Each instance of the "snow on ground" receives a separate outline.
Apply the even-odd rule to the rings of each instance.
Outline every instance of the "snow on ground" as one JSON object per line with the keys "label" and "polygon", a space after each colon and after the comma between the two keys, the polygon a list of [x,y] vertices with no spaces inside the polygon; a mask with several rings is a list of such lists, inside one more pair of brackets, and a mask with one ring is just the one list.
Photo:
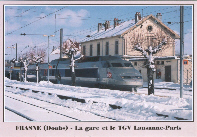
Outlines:
{"label": "snow on ground", "polygon": [[[15,122],[19,121],[28,122],[28,120],[15,114],[12,112],[6,109],[5,108],[5,112],[6,114],[4,120],[7,121],[11,121]],[[14,120],[18,119],[17,120],[17,121]]]}
{"label": "snow on ground", "polygon": [[[69,106],[73,109],[78,109],[90,112],[97,114],[115,119],[119,121],[151,121],[160,120],[162,121],[177,120],[176,117],[183,118],[189,120],[193,120],[193,94],[191,86],[184,86],[183,90],[183,98],[180,98],[180,90],[179,85],[171,82],[167,82],[155,81],[155,94],[147,96],[148,88],[140,88],[137,93],[133,93],[128,91],[121,91],[117,90],[103,89],[83,87],[77,87],[66,85],[47,83],[46,81],[42,81],[39,83],[26,82],[22,82],[11,80],[5,78],[5,85],[10,85],[14,87],[19,87],[28,88],[40,91],[48,92],[53,93],[50,97],[48,94],[34,93],[29,90],[23,92],[24,95],[31,96],[64,105]],[[86,103],[82,103],[70,100],[71,99],[65,100],[59,99],[56,94],[69,96],[86,100]],[[120,109],[112,109],[109,105],[110,104],[119,106],[123,107]],[[8,88],[14,92],[22,92],[18,90],[20,89]],[[161,88],[169,88],[173,90],[165,89],[159,89]],[[144,83],[144,87],[146,87],[147,83]],[[157,116],[161,114],[163,116]]]}

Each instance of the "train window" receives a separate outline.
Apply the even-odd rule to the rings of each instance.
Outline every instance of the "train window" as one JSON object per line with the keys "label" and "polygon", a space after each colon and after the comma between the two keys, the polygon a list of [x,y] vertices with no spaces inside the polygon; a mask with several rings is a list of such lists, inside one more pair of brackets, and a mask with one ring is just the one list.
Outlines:
{"label": "train window", "polygon": [[97,56],[95,57],[85,57],[81,59],[79,63],[86,62],[94,62],[99,61],[99,57]]}
{"label": "train window", "polygon": [[76,77],[83,77],[94,78],[98,78],[98,68],[89,68],[91,69],[88,68],[86,69],[76,69],[75,71]]}
{"label": "train window", "polygon": [[123,64],[127,67],[132,67],[134,66],[130,63],[125,63]]}
{"label": "train window", "polygon": [[110,64],[114,67],[122,67],[124,66],[120,63],[112,63]]}
{"label": "train window", "polygon": [[52,72],[52,76],[55,76],[55,73],[54,75],[55,71],[53,68]]}
{"label": "train window", "polygon": [[65,72],[64,69],[59,69],[59,72],[58,72],[61,76],[65,76]]}
{"label": "train window", "polygon": [[49,72],[49,76],[52,76],[52,70],[50,68]]}
{"label": "train window", "polygon": [[65,69],[65,77],[71,77],[71,69]]}

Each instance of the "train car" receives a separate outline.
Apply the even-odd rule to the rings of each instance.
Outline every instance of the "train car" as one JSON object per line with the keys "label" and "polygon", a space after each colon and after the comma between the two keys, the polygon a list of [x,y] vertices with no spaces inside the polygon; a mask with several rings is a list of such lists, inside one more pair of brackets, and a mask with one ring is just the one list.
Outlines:
{"label": "train car", "polygon": [[[93,57],[84,57],[80,59],[75,61],[75,66],[76,86],[97,87],[115,89],[134,91],[137,91],[137,88],[142,87],[143,83],[143,81],[141,73],[135,69],[131,63],[131,62],[124,60],[123,60],[118,56],[97,56]],[[67,85],[71,85],[72,84],[71,75],[70,58],[63,58],[61,59],[57,59],[50,62],[49,69],[49,81],[53,82],[54,83],[58,83]],[[40,63],[38,64],[39,70],[38,72],[39,76],[39,81],[47,81],[48,79],[48,63]],[[28,66],[27,75],[27,81],[31,81],[35,82],[37,81],[36,70],[36,65],[34,64],[35,65],[30,65]]]}
{"label": "train car", "polygon": [[[137,88],[142,87],[143,83],[143,80],[141,75],[140,72],[135,69],[131,63],[131,62],[123,60],[120,57],[116,56],[97,56],[95,57],[85,57],[75,62],[76,85],[79,86],[95,87],[96,86],[109,88],[113,89],[130,90],[137,90]],[[70,59],[56,59],[58,60],[54,60],[50,63],[49,76],[49,80],[54,83],[58,83],[62,84],[71,85],[72,79],[71,81],[71,76]],[[44,67],[44,65],[40,65],[40,80],[47,80],[48,72],[47,68],[46,63]]]}
{"label": "train car", "polygon": [[[18,81],[23,78],[22,77],[23,76],[21,75],[20,74],[20,73],[23,74],[24,72],[23,67],[24,66],[19,63],[16,63],[11,66],[5,67],[5,77],[9,78],[10,79],[11,78],[13,80],[18,80]],[[20,79],[20,76],[22,76],[21,77]]]}

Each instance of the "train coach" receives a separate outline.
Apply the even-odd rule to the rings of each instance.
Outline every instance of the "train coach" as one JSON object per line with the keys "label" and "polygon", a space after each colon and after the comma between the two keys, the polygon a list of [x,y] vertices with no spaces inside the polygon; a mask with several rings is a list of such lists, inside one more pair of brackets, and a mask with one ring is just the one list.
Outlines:
{"label": "train coach", "polygon": [[[75,67],[76,85],[79,86],[96,87],[105,88],[125,90],[133,91],[137,91],[137,88],[142,87],[143,83],[143,81],[141,73],[134,68],[131,62],[124,60],[123,60],[118,56],[97,56],[93,57],[84,57],[80,59],[75,61]],[[58,83],[68,85],[72,85],[71,74],[70,59],[66,58],[61,58],[63,59],[57,59],[50,62],[49,69],[49,81],[53,82],[54,83]],[[46,63],[40,63],[39,65],[38,63],[39,69],[39,81],[44,81],[48,80],[48,64]],[[36,65],[29,65],[27,73],[27,81],[36,81]]]}

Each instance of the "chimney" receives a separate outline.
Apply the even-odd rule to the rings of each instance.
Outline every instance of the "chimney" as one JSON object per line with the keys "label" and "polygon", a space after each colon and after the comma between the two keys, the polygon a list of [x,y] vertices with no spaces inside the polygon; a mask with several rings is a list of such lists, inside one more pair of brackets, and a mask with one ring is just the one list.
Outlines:
{"label": "chimney", "polygon": [[105,23],[105,32],[108,28],[109,30],[110,24],[110,23],[111,22],[107,21]]}
{"label": "chimney", "polygon": [[162,21],[162,17],[161,13],[157,13],[156,18]]}
{"label": "chimney", "polygon": [[98,23],[98,33],[102,28],[102,23]]}
{"label": "chimney", "polygon": [[141,16],[140,12],[136,12],[135,17],[135,25],[140,19],[141,21]]}
{"label": "chimney", "polygon": [[118,27],[118,19],[114,18],[114,29],[117,25]]}

